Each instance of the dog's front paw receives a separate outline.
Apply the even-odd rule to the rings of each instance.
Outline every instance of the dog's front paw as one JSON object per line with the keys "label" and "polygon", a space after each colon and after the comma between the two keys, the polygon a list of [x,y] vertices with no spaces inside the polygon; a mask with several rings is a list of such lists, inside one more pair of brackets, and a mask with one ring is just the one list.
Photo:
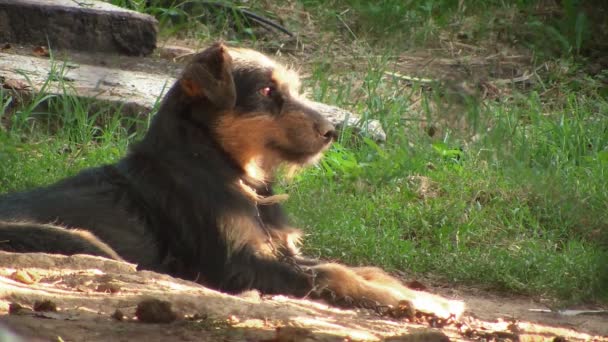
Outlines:
{"label": "dog's front paw", "polygon": [[450,317],[458,318],[465,312],[465,305],[463,301],[449,299],[436,295],[424,292],[411,290],[411,292],[407,299],[411,304],[415,310],[435,315],[438,317],[446,319]]}

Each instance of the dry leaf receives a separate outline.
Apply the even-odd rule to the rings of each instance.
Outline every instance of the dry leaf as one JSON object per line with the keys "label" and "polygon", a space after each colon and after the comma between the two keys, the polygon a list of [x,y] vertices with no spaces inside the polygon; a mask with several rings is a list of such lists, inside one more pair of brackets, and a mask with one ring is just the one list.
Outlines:
{"label": "dry leaf", "polygon": [[30,272],[21,270],[16,270],[15,272],[10,275],[10,278],[21,283],[26,284],[34,284],[34,283],[38,282],[39,278],[34,274]]}
{"label": "dry leaf", "polygon": [[420,291],[428,291],[428,289],[426,285],[417,280],[412,280],[408,282],[407,281],[406,285],[408,288]]}
{"label": "dry leaf", "polygon": [[35,56],[42,57],[49,57],[50,55],[50,54],[47,48],[42,46],[37,46],[39,47],[34,48],[33,53]]}
{"label": "dry leaf", "polygon": [[3,89],[21,90],[25,90],[31,87],[25,82],[21,80],[15,79],[5,79],[2,85]]}
{"label": "dry leaf", "polygon": [[227,320],[226,320],[228,324],[233,325],[240,323],[240,319],[236,316],[235,315],[232,315],[228,316]]}

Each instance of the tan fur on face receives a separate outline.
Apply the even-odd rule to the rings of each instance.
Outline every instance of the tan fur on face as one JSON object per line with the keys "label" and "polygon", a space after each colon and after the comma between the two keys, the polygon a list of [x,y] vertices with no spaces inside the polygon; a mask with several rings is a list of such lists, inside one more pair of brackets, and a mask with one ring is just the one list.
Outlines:
{"label": "tan fur on face", "polygon": [[[272,180],[276,169],[286,161],[281,159],[282,153],[273,148],[267,147],[271,144],[286,150],[311,155],[310,161],[316,161],[321,154],[313,155],[324,147],[319,145],[319,136],[310,117],[304,113],[296,111],[290,111],[277,116],[272,116],[268,113],[224,113],[213,128],[220,144],[226,152],[234,158],[247,175],[248,179],[262,183]],[[237,69],[247,72],[270,71],[269,80],[273,82],[281,94],[286,97],[299,97],[300,83],[297,73],[275,62],[261,53],[246,49],[230,48],[229,53]],[[239,181],[238,185],[244,194],[259,204],[270,204],[285,201],[287,195],[278,195],[267,197],[260,197],[252,187],[248,186],[245,182]],[[308,161],[304,160],[296,163],[288,163],[288,176],[293,175],[298,168]]]}
{"label": "tan fur on face", "polygon": [[288,94],[293,97],[300,97],[300,83],[299,76],[294,71],[281,67],[273,69],[271,77],[272,80],[283,93]]}
{"label": "tan fur on face", "polygon": [[266,148],[266,144],[269,139],[283,140],[286,138],[282,127],[272,118],[264,114],[245,117],[237,117],[236,115],[226,114],[220,118],[215,128],[218,139],[224,150],[230,154],[248,174],[248,176],[261,182],[265,182],[268,173],[272,173],[280,163],[279,157],[275,155]]}
{"label": "tan fur on face", "polygon": [[280,64],[277,63],[263,54],[253,50],[236,48],[230,48],[228,52],[235,62],[237,64],[244,68],[258,69],[265,68],[272,70],[272,79],[280,86],[286,86],[293,97],[300,93],[301,83],[297,72]]}
{"label": "tan fur on face", "polygon": [[311,144],[307,146],[294,146],[298,150],[311,153],[310,161],[315,162],[320,156],[322,152],[314,153],[320,148],[313,142],[317,141],[316,132],[312,126],[313,124],[303,112],[285,113],[277,118],[264,114],[252,114],[252,116],[239,116],[232,114],[227,114],[221,117],[215,127],[215,132],[222,147],[233,157],[252,179],[264,182],[271,178],[279,165],[285,161],[281,159],[277,152],[267,147],[268,142],[272,142],[288,149],[294,147],[292,142],[288,136],[288,132],[298,135],[297,140],[302,144]]}

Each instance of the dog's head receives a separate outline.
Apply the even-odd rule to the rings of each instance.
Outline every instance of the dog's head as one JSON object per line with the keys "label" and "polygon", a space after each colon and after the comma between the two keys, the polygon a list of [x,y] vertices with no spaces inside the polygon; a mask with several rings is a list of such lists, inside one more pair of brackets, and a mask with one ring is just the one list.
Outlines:
{"label": "dog's head", "polygon": [[300,96],[300,84],[297,74],[256,51],[245,49],[229,48],[221,44],[216,44],[196,55],[186,68],[178,81],[182,91],[191,103],[189,116],[207,128],[215,141],[251,176],[263,180],[263,173],[271,172],[280,164],[304,165],[316,160],[335,138],[336,134],[333,125],[308,105]]}

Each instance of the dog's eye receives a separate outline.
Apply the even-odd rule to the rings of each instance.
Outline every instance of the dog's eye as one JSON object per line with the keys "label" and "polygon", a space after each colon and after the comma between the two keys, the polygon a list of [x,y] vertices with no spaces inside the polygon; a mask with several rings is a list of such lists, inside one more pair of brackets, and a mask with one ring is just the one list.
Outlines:
{"label": "dog's eye", "polygon": [[270,97],[274,94],[275,90],[273,87],[263,87],[265,88],[261,88],[259,91],[261,95],[266,97]]}

